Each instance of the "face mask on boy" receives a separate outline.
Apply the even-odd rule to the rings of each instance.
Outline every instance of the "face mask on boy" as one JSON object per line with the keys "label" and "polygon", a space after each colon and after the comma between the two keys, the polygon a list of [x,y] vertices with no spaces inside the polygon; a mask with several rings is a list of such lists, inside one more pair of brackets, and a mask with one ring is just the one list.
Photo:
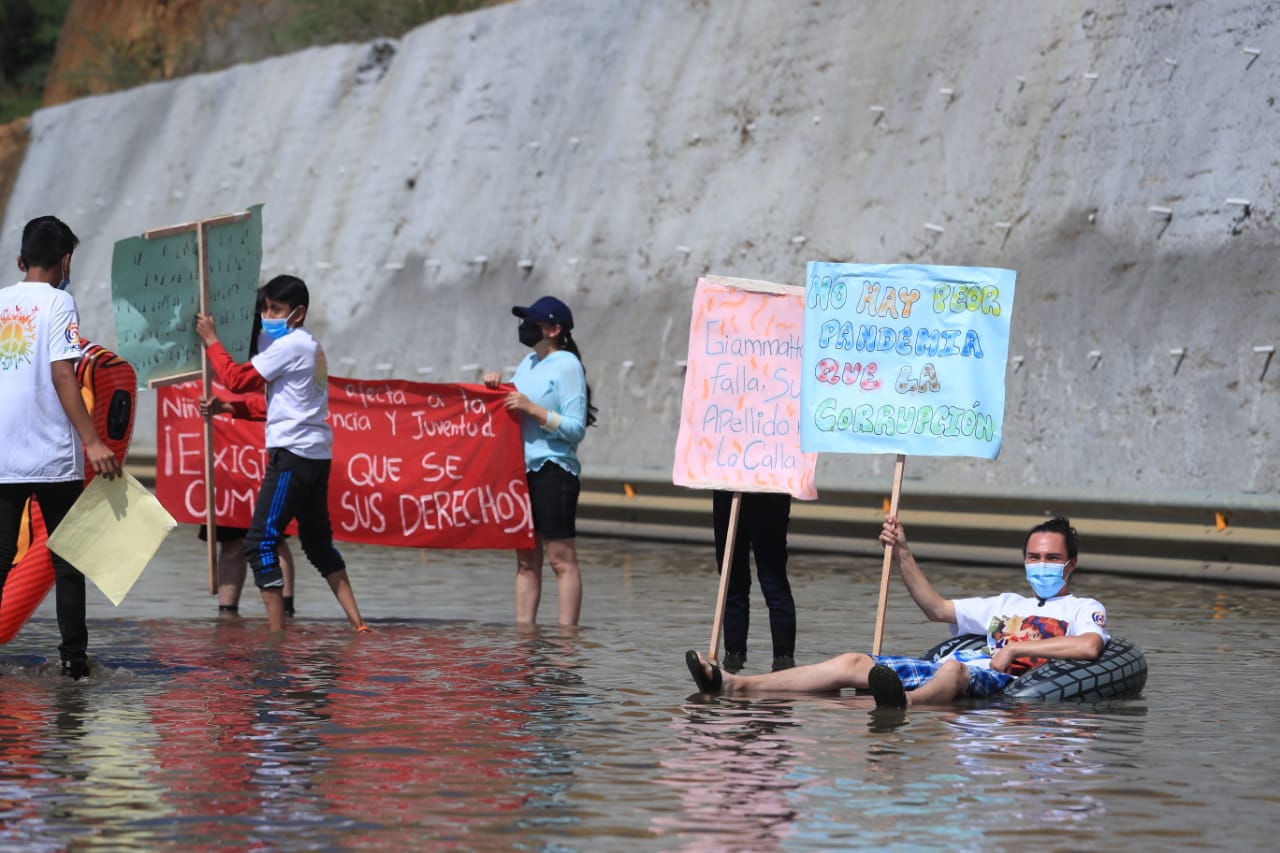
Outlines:
{"label": "face mask on boy", "polygon": [[526,319],[521,322],[518,327],[518,335],[520,343],[527,347],[533,347],[543,339],[543,332],[541,328],[537,323]]}
{"label": "face mask on boy", "polygon": [[292,329],[288,326],[289,321],[297,310],[297,307],[284,318],[270,318],[263,316],[261,317],[262,331],[273,340],[277,340],[288,334]]}

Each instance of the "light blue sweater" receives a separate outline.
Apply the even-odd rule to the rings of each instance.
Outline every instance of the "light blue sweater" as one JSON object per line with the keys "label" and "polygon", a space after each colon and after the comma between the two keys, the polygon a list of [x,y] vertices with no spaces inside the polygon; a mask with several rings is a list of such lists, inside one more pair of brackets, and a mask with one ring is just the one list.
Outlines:
{"label": "light blue sweater", "polygon": [[513,379],[514,386],[533,402],[554,414],[546,427],[537,423],[536,419],[526,416],[520,419],[527,471],[537,471],[548,461],[554,462],[576,476],[580,476],[581,468],[575,449],[585,435],[587,410],[586,379],[581,362],[571,353],[557,349],[539,361],[536,353],[531,353],[519,364]]}

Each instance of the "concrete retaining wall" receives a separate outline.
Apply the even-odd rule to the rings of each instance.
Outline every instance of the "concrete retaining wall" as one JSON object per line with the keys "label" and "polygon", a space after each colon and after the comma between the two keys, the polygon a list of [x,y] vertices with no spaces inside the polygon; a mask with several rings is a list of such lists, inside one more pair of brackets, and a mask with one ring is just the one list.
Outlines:
{"label": "concrete retaining wall", "polygon": [[[1280,7],[1271,2],[811,2],[807,0],[530,0],[428,24],[397,43],[330,47],[42,110],[32,120],[32,140],[0,230],[11,257],[26,219],[51,211],[65,217],[84,239],[73,272],[86,335],[113,344],[108,287],[112,243],[122,236],[265,202],[264,277],[288,270],[305,276],[316,294],[310,322],[325,342],[335,373],[474,381],[478,368],[512,366],[521,354],[508,308],[550,291],[570,302],[602,421],[581,448],[587,467],[657,477],[670,472],[692,287],[701,272],[800,283],[807,259],[1007,266],[1020,272],[1013,328],[1004,450],[999,461],[911,460],[907,488],[1092,492],[1119,501],[1156,492],[1222,503],[1243,495],[1276,503],[1279,367],[1253,348],[1280,344],[1276,274],[1280,89]],[[823,457],[818,483],[888,482],[892,457]],[[138,443],[155,440],[144,417]]]}

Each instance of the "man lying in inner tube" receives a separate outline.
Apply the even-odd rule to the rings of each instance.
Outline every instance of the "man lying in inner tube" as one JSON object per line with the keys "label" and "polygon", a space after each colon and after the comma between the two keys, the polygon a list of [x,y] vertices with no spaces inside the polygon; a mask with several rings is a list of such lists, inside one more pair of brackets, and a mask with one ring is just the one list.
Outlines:
{"label": "man lying in inner tube", "polygon": [[846,653],[816,664],[754,676],[731,675],[710,664],[694,651],[686,652],[686,662],[695,681],[702,692],[746,695],[777,692],[833,692],[845,688],[870,689],[879,708],[946,704],[960,697],[984,697],[998,692],[1021,674],[1052,659],[1098,660],[1108,640],[1105,607],[1094,599],[1076,597],[1068,592],[1068,582],[1077,565],[1078,537],[1067,518],[1057,517],[1032,528],[1024,543],[1025,574],[1034,596],[1013,593],[981,598],[943,599],[920,569],[909,548],[905,531],[897,518],[890,515],[883,525],[880,540],[888,548],[910,595],[929,620],[949,624],[953,635],[979,633],[988,636],[985,650],[959,650],[936,661],[905,657]]}

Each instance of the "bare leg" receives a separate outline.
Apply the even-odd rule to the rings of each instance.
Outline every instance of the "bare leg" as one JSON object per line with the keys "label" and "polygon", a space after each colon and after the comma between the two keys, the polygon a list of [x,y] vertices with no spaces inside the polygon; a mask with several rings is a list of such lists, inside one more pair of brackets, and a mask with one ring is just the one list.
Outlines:
{"label": "bare leg", "polygon": [[[243,537],[220,543],[217,563],[218,585],[218,602],[220,607],[237,608],[246,576],[246,568]],[[234,615],[234,611],[219,611],[225,615]]]}
{"label": "bare leg", "polygon": [[[822,693],[837,692],[844,688],[866,688],[868,684],[867,676],[874,663],[868,655],[857,653],[846,653],[818,663],[752,676],[732,675],[726,672],[722,673],[722,691],[727,694],[751,695],[777,692],[800,693]],[[709,675],[710,670],[700,653],[699,658]]]}
{"label": "bare leg", "polygon": [[576,555],[575,538],[546,541],[547,557],[556,575],[559,607],[559,624],[563,626],[578,626],[582,596],[582,582]]}
{"label": "bare leg", "polygon": [[285,621],[282,589],[278,587],[260,589],[263,601],[266,608],[270,630],[274,632],[283,631],[285,627]]}
{"label": "bare leg", "polygon": [[541,536],[536,536],[534,548],[517,550],[517,570],[515,596],[516,600],[516,624],[528,624],[535,623],[541,594],[543,553]]}
{"label": "bare leg", "polygon": [[919,687],[906,693],[908,706],[948,704],[967,692],[969,679],[968,668],[957,660],[949,660],[943,663],[933,678]]}
{"label": "bare leg", "polygon": [[341,570],[327,576],[326,580],[347,617],[352,627],[358,630],[365,627],[346,570]]}
{"label": "bare leg", "polygon": [[294,588],[295,568],[293,556],[287,540],[282,537],[277,546],[277,557],[282,570],[283,580],[283,595],[290,598],[294,597]]}

